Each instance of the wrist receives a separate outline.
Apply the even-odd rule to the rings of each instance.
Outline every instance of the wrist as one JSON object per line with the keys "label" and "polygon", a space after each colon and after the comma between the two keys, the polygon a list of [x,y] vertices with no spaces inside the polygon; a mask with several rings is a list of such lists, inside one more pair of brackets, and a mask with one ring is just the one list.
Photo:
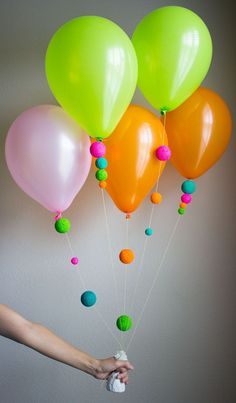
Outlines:
{"label": "wrist", "polygon": [[81,357],[81,352],[80,352],[77,363],[76,367],[81,370],[95,377],[96,377],[97,373],[99,373],[99,369],[101,368],[100,364],[100,360],[97,359],[83,352]]}

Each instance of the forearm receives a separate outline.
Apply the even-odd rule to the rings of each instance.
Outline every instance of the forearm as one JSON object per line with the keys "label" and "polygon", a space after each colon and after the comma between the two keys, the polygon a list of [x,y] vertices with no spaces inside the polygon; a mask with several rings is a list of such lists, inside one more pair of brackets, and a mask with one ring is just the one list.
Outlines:
{"label": "forearm", "polygon": [[81,370],[90,374],[96,376],[96,372],[99,366],[99,361],[87,354],[74,347],[54,334],[49,330],[41,325],[32,323],[24,318],[23,317],[6,306],[0,304],[0,335],[4,336],[27,346],[46,356]]}
{"label": "forearm", "polygon": [[80,350],[74,347],[68,343],[57,336],[49,330],[39,324],[31,324],[29,330],[26,334],[24,339],[22,342],[29,347],[48,357],[61,362],[68,365],[81,370],[95,376],[99,363],[95,358]]}

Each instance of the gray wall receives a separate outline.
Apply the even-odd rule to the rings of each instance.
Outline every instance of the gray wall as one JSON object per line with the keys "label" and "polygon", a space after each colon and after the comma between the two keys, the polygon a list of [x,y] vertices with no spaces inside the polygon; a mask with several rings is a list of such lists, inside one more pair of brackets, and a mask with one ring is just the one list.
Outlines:
{"label": "gray wall", "polygon": [[[140,325],[129,351],[129,357],[135,367],[126,393],[118,396],[106,392],[99,382],[73,369],[51,361],[11,341],[0,338],[0,403],[34,403],[39,402],[62,403],[126,402],[133,403],[228,403],[236,402],[235,385],[235,314],[235,218],[236,208],[235,173],[235,138],[233,137],[227,152],[218,164],[198,180],[198,190],[188,211],[181,221]],[[146,13],[169,2],[155,0],[47,0],[2,0],[0,16],[1,59],[0,68],[1,92],[0,102],[1,170],[1,228],[0,302],[8,304],[31,320],[44,324],[72,343],[98,357],[110,356],[119,348],[96,311],[83,309],[79,301],[82,288],[78,270],[72,269],[68,263],[70,252],[64,238],[54,231],[52,215],[22,192],[11,179],[4,160],[4,140],[8,128],[17,115],[33,105],[55,102],[48,88],[44,72],[44,54],[51,35],[65,21],[79,15],[93,14],[107,17],[119,23],[130,35],[138,22]],[[123,267],[116,261],[116,270],[120,293],[118,306],[114,298],[114,290],[106,238],[106,231],[102,203],[97,185],[92,174],[67,214],[73,224],[71,235],[72,244],[81,261],[81,268],[87,287],[96,290],[99,297],[97,307],[117,337],[121,337],[114,326],[114,320],[122,310],[124,283]],[[191,8],[205,20],[213,37],[214,49],[213,63],[204,84],[219,93],[229,104],[234,116],[235,94],[235,65],[233,57],[233,1],[193,0],[171,3]],[[175,221],[182,179],[169,164],[161,179],[160,190],[164,196],[164,202],[155,213],[153,225],[156,235],[149,240],[141,279],[132,316],[136,319],[144,302]],[[132,219],[130,231],[131,244],[140,259],[144,239],[143,230],[148,222],[150,204],[147,199]],[[125,221],[106,196],[114,257],[124,245]],[[127,273],[129,303],[138,269],[137,263]],[[147,105],[138,91],[134,99],[141,104]],[[125,335],[123,340],[126,344],[130,335]]]}

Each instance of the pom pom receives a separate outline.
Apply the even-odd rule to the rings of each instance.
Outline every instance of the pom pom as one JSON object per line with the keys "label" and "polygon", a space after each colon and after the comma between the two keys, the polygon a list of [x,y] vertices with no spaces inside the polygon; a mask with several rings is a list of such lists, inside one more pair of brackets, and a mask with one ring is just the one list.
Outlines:
{"label": "pom pom", "polygon": [[181,197],[181,201],[186,204],[189,204],[192,200],[192,196],[189,194],[183,194]]}
{"label": "pom pom", "polygon": [[105,181],[101,181],[99,182],[99,186],[101,189],[105,189],[107,186],[107,182]]}
{"label": "pom pom", "polygon": [[162,202],[162,195],[160,193],[156,192],[155,192],[151,195],[150,199],[153,204],[158,204]]}
{"label": "pom pom", "polygon": [[70,221],[68,219],[64,218],[59,218],[55,223],[55,228],[57,232],[61,233],[65,233],[69,232],[71,225]]}
{"label": "pom pom", "polygon": [[185,209],[183,208],[179,208],[178,211],[179,214],[181,215],[185,214]]}
{"label": "pom pom", "polygon": [[97,142],[92,143],[90,147],[90,152],[93,157],[98,158],[103,157],[105,155],[106,149],[105,145],[101,142],[99,141],[95,141]]}
{"label": "pom pom", "polygon": [[96,160],[95,164],[98,169],[104,169],[108,166],[108,162],[106,158],[101,157],[97,159]]}
{"label": "pom pom", "polygon": [[132,321],[131,317],[130,317],[126,315],[122,315],[117,319],[116,323],[117,327],[120,331],[128,331],[132,326]]}
{"label": "pom pom", "polygon": [[96,299],[96,294],[92,291],[85,291],[81,296],[81,302],[84,306],[89,307],[93,306],[96,302],[97,298]]}
{"label": "pom pom", "polygon": [[156,151],[156,155],[157,159],[158,159],[162,161],[166,161],[170,159],[171,157],[171,151],[169,147],[164,145],[161,145],[163,146],[158,147]]}
{"label": "pom pom", "polygon": [[106,180],[108,177],[107,171],[103,169],[99,169],[98,171],[97,169],[96,176],[95,174],[97,180],[100,181],[106,181]]}
{"label": "pom pom", "polygon": [[80,260],[76,257],[73,257],[71,258],[71,262],[73,265],[77,265],[79,261]]}
{"label": "pom pom", "polygon": [[119,257],[120,261],[125,264],[131,264],[135,257],[134,252],[130,249],[124,249],[120,251]]}
{"label": "pom pom", "polygon": [[191,194],[195,192],[196,190],[196,185],[194,181],[190,180],[187,180],[182,183],[181,189],[183,192],[183,193],[187,194]]}
{"label": "pom pom", "polygon": [[145,233],[147,236],[151,236],[153,233],[152,227],[151,229],[150,227],[145,229]]}

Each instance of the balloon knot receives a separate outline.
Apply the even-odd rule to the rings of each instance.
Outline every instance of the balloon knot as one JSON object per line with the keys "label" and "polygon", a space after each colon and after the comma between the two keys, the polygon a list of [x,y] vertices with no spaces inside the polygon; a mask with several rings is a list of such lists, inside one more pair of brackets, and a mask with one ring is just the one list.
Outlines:
{"label": "balloon knot", "polygon": [[104,141],[103,140],[103,138],[101,137],[96,137],[96,140],[100,142]]}
{"label": "balloon knot", "polygon": [[127,219],[131,219],[131,214],[129,213],[126,214],[126,219],[129,220]]}
{"label": "balloon knot", "polygon": [[165,116],[168,111],[168,108],[166,107],[164,107],[160,109],[160,114],[163,116]]}
{"label": "balloon knot", "polygon": [[56,221],[62,217],[62,212],[61,211],[57,211],[57,214],[54,218],[55,222]]}

